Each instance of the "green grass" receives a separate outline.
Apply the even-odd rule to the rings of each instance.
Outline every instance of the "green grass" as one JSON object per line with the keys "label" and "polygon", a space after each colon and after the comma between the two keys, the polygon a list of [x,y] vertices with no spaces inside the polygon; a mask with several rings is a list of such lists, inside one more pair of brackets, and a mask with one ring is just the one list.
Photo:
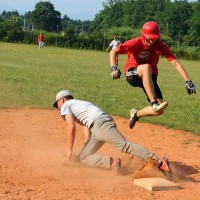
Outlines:
{"label": "green grass", "polygon": [[[109,114],[129,118],[129,110],[133,107],[139,109],[149,105],[141,89],[131,87],[126,81],[123,75],[121,79],[113,80],[110,75],[109,62],[109,53],[95,51],[66,49],[62,48],[45,47],[42,52],[38,50],[38,46],[34,45],[11,44],[7,43],[0,43],[0,98],[0,108],[21,108],[23,107],[52,109],[52,104],[58,91],[64,89],[68,89],[74,94],[75,98],[91,101]],[[196,134],[200,135],[200,97],[199,88],[200,82],[199,75],[200,73],[199,62],[193,61],[181,61],[197,88],[197,95],[187,95],[185,88],[185,83],[180,75],[172,65],[162,58],[159,64],[159,74],[158,81],[163,93],[165,100],[169,102],[169,106],[165,111],[164,115],[157,117],[148,117],[140,119],[140,121],[163,125],[170,128],[190,131]],[[127,57],[121,55],[119,58],[119,65],[122,71]]]}

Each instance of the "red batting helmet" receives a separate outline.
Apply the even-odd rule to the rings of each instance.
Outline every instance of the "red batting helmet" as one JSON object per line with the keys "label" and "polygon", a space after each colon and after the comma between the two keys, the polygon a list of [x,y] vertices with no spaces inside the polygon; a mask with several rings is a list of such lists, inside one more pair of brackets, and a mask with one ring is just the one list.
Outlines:
{"label": "red batting helmet", "polygon": [[143,25],[142,32],[142,34],[145,38],[158,39],[160,38],[160,28],[158,24],[155,22],[151,21],[146,23]]}

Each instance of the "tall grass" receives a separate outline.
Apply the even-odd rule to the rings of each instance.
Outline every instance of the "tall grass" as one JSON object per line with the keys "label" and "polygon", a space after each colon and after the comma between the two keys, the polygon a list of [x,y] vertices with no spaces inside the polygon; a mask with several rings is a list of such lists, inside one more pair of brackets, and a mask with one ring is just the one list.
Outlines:
{"label": "tall grass", "polygon": [[[141,89],[131,87],[126,81],[124,75],[119,80],[113,80],[110,75],[109,62],[109,52],[104,52],[47,47],[45,46],[43,51],[38,51],[38,46],[34,45],[11,44],[7,43],[0,43],[0,108],[21,108],[23,107],[52,109],[52,104],[58,91],[64,89],[68,89],[74,94],[75,98],[86,100],[92,102],[101,108],[106,112],[112,115],[122,116],[129,119],[129,111],[132,107],[139,109],[149,105]],[[148,117],[140,119],[140,121],[163,125],[170,128],[179,129],[190,131],[196,134],[200,134],[200,99],[199,88],[200,82],[199,75],[200,73],[199,62],[193,61],[181,61],[197,88],[197,95],[187,95],[185,87],[185,82],[172,65],[162,58],[159,64],[159,74],[158,81],[163,93],[165,100],[169,102],[169,106],[165,111],[164,115],[157,117]],[[119,55],[119,65],[122,70],[127,57]]]}

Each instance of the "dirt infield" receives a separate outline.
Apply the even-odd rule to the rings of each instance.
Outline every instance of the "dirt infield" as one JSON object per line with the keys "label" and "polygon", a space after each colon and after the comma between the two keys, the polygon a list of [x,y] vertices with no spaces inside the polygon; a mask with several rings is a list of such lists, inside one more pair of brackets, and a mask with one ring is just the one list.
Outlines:
{"label": "dirt infield", "polygon": [[[116,176],[108,170],[87,167],[75,162],[68,164],[64,163],[64,158],[66,143],[65,124],[56,110],[20,109],[15,110],[0,110],[0,200],[29,200],[65,200],[127,200],[131,199],[138,200],[156,200],[191,199],[195,200],[200,199],[200,137],[195,136],[187,132],[168,129],[163,127],[144,123],[138,122],[133,130],[128,128],[128,120],[120,117],[114,117],[119,129],[128,140],[138,143],[148,148],[160,157],[164,155],[168,157],[171,162],[172,172],[172,180],[180,184],[181,190],[163,191],[156,191],[152,192],[133,184],[133,180],[130,175],[143,164],[139,159],[123,154],[107,143],[103,147],[98,153],[114,156],[120,156],[122,159],[122,176]],[[74,149],[74,154],[78,154],[83,143],[83,134],[82,127],[78,125]]]}

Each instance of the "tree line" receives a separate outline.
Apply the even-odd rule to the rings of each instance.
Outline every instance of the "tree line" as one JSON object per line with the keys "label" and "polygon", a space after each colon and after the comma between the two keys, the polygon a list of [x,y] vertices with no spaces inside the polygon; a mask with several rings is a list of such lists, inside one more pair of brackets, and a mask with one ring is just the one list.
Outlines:
{"label": "tree line", "polygon": [[177,0],[173,1],[167,0],[108,0],[103,3],[103,9],[96,14],[94,20],[90,21],[72,20],[65,14],[62,18],[60,12],[55,10],[54,5],[48,1],[44,2],[43,1],[37,2],[33,11],[27,11],[24,15],[20,15],[17,11],[3,11],[0,16],[0,41],[29,43],[27,44],[37,43],[37,35],[42,31],[45,35],[45,41],[46,45],[53,45],[72,48],[80,48],[100,50],[104,50],[112,39],[113,35],[117,34],[120,40],[123,42],[129,39],[140,35],[143,24],[148,21],[156,21],[160,26],[163,40],[170,46],[177,50],[183,47],[188,49],[194,49],[193,53],[195,52],[199,52],[200,36],[200,0],[189,2],[186,0]]}
{"label": "tree line", "polygon": [[200,0],[193,2],[189,2],[186,0],[177,0],[173,1],[167,0],[108,0],[104,5],[104,9],[97,14],[92,24],[92,31],[100,31],[109,29],[111,27],[131,27],[135,29],[141,28],[145,22],[150,21],[155,21],[159,24],[161,29],[161,33],[172,38],[174,40],[178,40],[181,44],[189,46],[198,46],[200,41]]}

